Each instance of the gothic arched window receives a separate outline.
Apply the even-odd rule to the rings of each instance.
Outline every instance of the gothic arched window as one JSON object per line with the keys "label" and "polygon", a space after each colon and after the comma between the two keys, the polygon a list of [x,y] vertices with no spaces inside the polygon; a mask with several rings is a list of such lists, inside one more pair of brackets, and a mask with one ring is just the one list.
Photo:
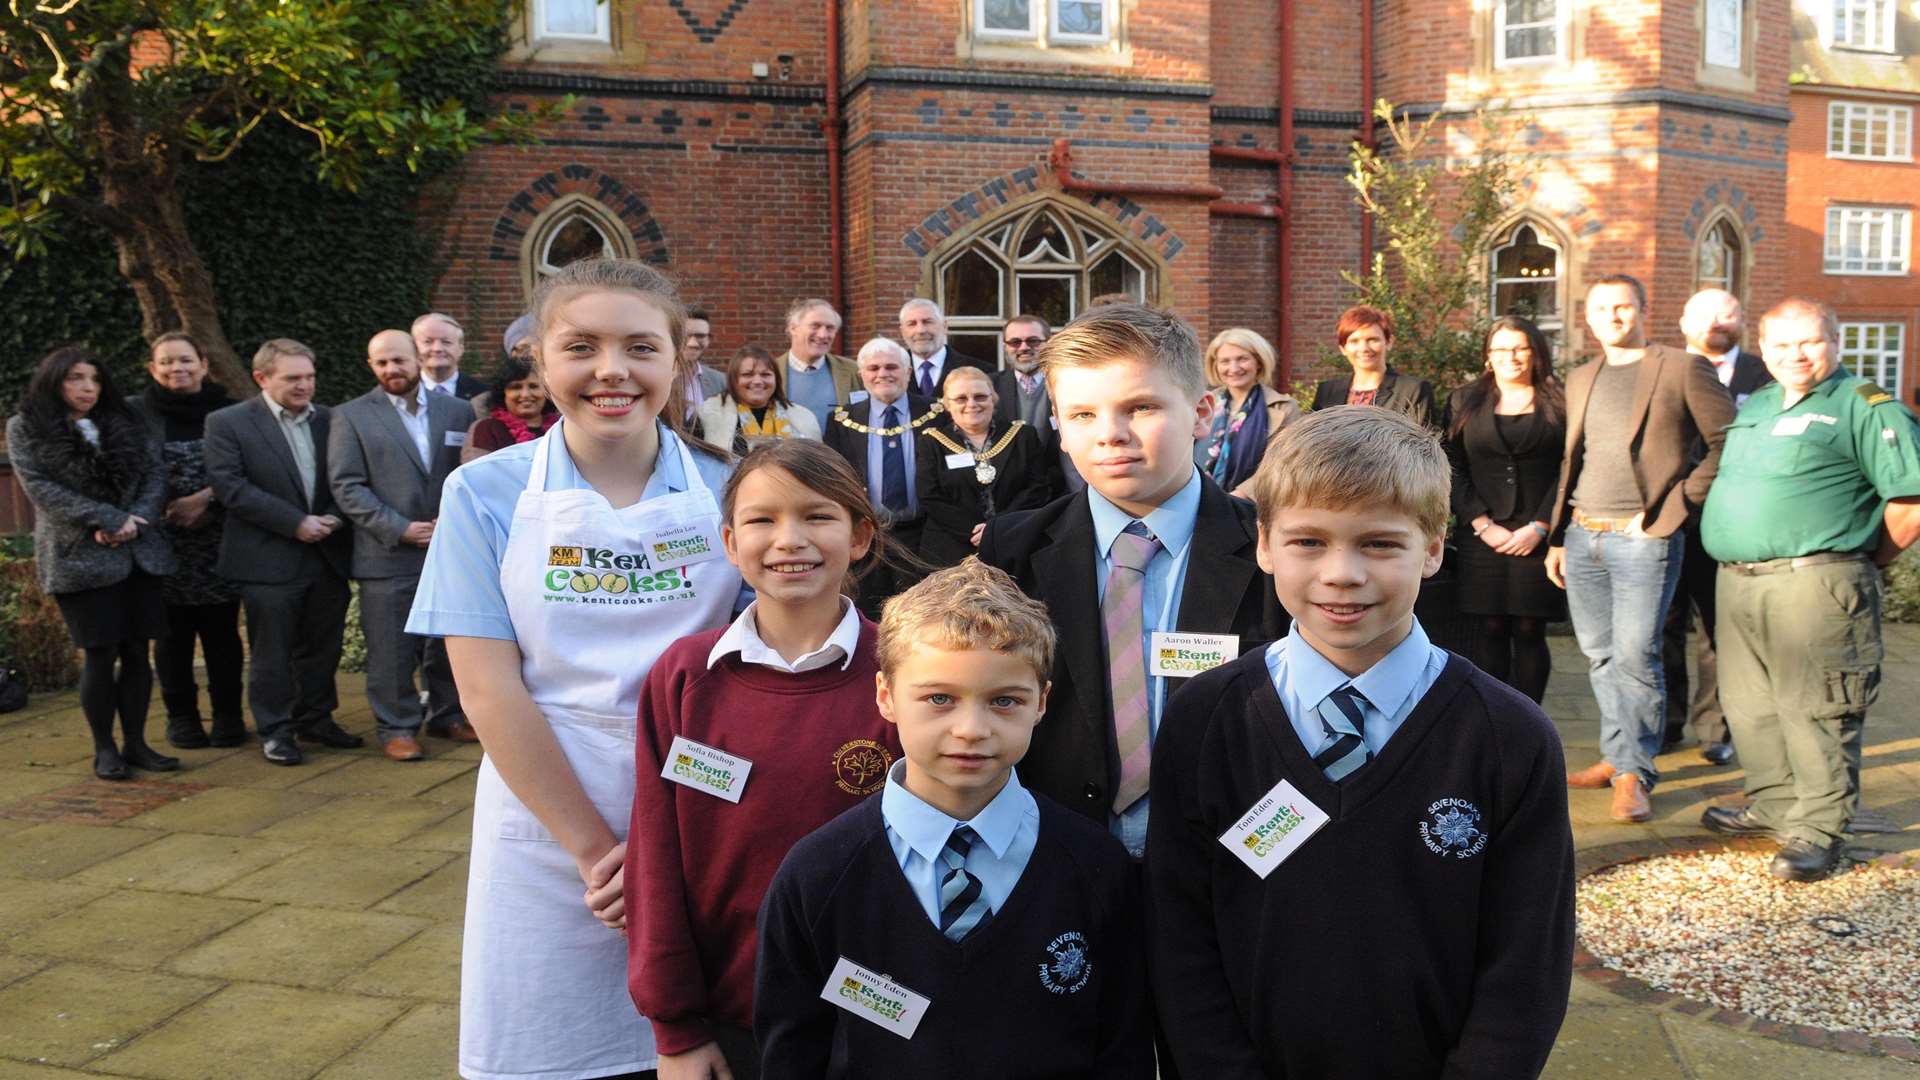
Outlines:
{"label": "gothic arched window", "polygon": [[1490,251],[1489,276],[1492,288],[1492,313],[1495,317],[1511,314],[1529,318],[1552,338],[1557,338],[1563,325],[1562,285],[1563,281],[1562,252],[1533,221],[1522,220],[1514,225]]}
{"label": "gothic arched window", "polygon": [[1743,296],[1745,248],[1738,230],[1730,219],[1723,217],[1717,220],[1702,232],[1698,243],[1696,263],[1696,288],[1721,288],[1737,297]]}
{"label": "gothic arched window", "polygon": [[585,258],[606,257],[634,257],[634,241],[626,226],[603,204],[581,195],[567,195],[549,206],[531,224],[523,250],[523,279],[529,294],[543,280],[568,264]]}

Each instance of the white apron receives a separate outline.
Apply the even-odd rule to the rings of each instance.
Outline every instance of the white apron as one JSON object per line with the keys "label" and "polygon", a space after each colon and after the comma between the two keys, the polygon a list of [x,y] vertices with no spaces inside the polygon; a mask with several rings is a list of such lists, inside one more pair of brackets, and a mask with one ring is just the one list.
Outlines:
{"label": "white apron", "polygon": [[[742,579],[719,547],[719,507],[683,441],[663,434],[661,453],[677,452],[689,490],[648,499],[617,511],[595,490],[546,490],[549,454],[564,451],[561,421],[555,421],[536,446],[527,487],[518,500],[499,574],[522,657],[522,676],[586,792],[617,838],[628,833],[634,787],[634,739],[640,689],[654,661],[679,637],[727,624]],[[625,940],[589,913],[575,862],[505,784],[489,757],[478,772],[462,961],[460,1072],[471,1080],[581,1080],[655,1068],[657,1054],[650,1025],[637,1013],[627,990]]]}

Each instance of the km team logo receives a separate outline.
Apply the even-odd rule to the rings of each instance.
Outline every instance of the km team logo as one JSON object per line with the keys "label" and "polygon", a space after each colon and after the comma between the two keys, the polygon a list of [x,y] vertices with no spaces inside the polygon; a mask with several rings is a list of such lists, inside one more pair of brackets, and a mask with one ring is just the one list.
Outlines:
{"label": "km team logo", "polygon": [[600,604],[643,604],[688,599],[693,597],[693,582],[680,565],[656,570],[646,553],[619,552],[609,548],[555,545],[550,547],[549,562],[544,581],[547,599],[554,602]]}

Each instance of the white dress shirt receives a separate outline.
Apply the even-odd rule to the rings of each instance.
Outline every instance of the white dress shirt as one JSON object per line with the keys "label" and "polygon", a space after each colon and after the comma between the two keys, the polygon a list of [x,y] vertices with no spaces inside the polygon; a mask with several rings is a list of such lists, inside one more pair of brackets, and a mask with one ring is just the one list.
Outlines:
{"label": "white dress shirt", "polygon": [[402,424],[411,438],[424,468],[430,472],[432,468],[431,454],[429,409],[426,395],[428,391],[423,376],[413,396],[413,408],[409,409],[407,399],[388,393],[387,396]]}
{"label": "white dress shirt", "polygon": [[739,653],[742,662],[756,664],[795,674],[827,667],[837,662],[843,671],[850,665],[853,651],[857,648],[860,631],[859,617],[851,602],[842,596],[840,621],[822,646],[789,662],[778,651],[767,645],[758,633],[756,619],[757,599],[748,605],[716,642],[709,654],[707,664],[710,669],[731,653]]}

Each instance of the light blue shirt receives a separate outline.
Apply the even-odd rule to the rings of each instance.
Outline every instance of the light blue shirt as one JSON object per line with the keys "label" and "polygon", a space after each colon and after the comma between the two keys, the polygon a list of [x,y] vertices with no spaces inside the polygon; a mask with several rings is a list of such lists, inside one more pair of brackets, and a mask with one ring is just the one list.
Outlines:
{"label": "light blue shirt", "polygon": [[[884,438],[876,433],[867,435],[867,484],[870,497],[875,507],[883,507]],[[910,428],[894,437],[902,442],[910,515],[918,515],[915,432]],[[866,425],[876,428],[887,426],[882,419],[889,406],[870,396],[866,400],[869,406]],[[903,392],[893,404],[898,410],[899,424],[910,425],[912,418],[907,394]]]}
{"label": "light blue shirt", "polygon": [[[982,894],[993,912],[998,913],[1018,882],[1037,844],[1039,817],[1036,801],[1010,769],[1005,787],[968,824],[979,837],[965,860],[965,869],[981,883]],[[902,785],[906,763],[903,759],[890,768],[883,792],[881,808],[886,835],[901,871],[929,919],[938,927],[940,884],[948,870],[940,855],[950,834],[959,822],[915,796]]]}
{"label": "light blue shirt", "polygon": [[1383,658],[1358,676],[1348,676],[1300,637],[1297,623],[1287,636],[1267,646],[1264,657],[1274,687],[1304,748],[1311,757],[1328,739],[1316,711],[1331,692],[1349,683],[1366,698],[1361,737],[1375,758],[1438,679],[1446,664],[1447,652],[1433,645],[1416,617],[1408,636]]}
{"label": "light blue shirt", "polygon": [[824,355],[812,370],[807,369],[789,353],[787,360],[786,383],[787,396],[792,403],[807,408],[821,422],[822,430],[830,420],[832,411],[838,402],[830,360]]}
{"label": "light blue shirt", "polygon": [[[1159,539],[1161,545],[1148,564],[1144,580],[1142,656],[1150,656],[1151,633],[1176,630],[1190,543],[1194,532],[1202,485],[1200,473],[1195,468],[1188,482],[1174,495],[1141,520],[1151,535]],[[1090,486],[1086,489],[1095,532],[1095,564],[1099,595],[1103,602],[1111,566],[1110,553],[1114,540],[1134,519]],[[1149,799],[1144,796],[1120,815],[1112,816],[1110,830],[1136,859],[1144,854]],[[1156,737],[1168,690],[1165,677],[1149,677],[1149,741]]]}
{"label": "light blue shirt", "polygon": [[[405,632],[417,635],[476,637],[517,641],[500,580],[500,569],[519,496],[527,486],[538,439],[497,450],[456,469],[445,482],[435,534],[419,582]],[[673,433],[656,420],[660,443],[654,469],[641,498],[649,499],[689,489]],[[589,489],[567,452],[564,439],[557,437],[548,457],[547,490]],[[696,451],[692,454],[701,478],[717,502],[733,466]]]}

